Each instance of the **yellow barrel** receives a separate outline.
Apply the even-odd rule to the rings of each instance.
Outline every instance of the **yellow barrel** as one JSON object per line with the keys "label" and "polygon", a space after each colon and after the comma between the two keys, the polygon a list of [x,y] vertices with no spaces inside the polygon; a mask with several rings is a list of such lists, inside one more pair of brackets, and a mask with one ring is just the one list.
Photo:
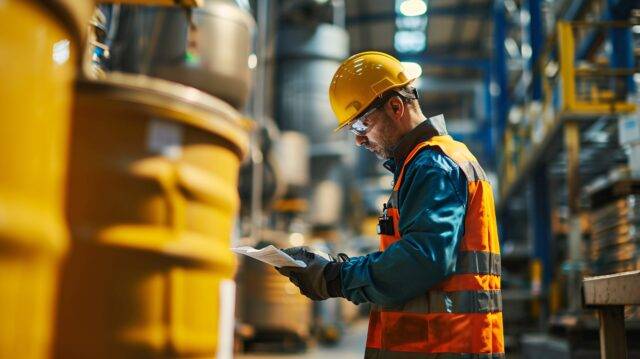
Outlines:
{"label": "yellow barrel", "polygon": [[134,75],[111,74],[106,80],[79,83],[73,124],[67,210],[72,239],[72,250],[64,267],[57,328],[56,355],[60,358],[160,358],[215,357],[217,348],[220,290],[232,279],[235,268],[235,258],[229,250],[232,227],[239,205],[237,190],[238,170],[248,145],[248,132],[244,121],[230,105],[192,88],[161,80]]}
{"label": "yellow barrel", "polygon": [[87,20],[92,7],[89,0],[47,1],[25,0],[1,0],[0,5],[0,119],[0,244],[0,358],[45,358],[50,354],[59,261],[69,244],[63,212],[64,185],[68,135],[74,75],[77,69],[81,23]]}

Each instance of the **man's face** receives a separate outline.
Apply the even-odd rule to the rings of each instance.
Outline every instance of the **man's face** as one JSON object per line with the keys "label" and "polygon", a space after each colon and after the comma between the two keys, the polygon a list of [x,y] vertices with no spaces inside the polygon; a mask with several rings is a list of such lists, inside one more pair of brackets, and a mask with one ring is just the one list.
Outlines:
{"label": "man's face", "polygon": [[387,159],[391,157],[392,153],[391,149],[395,146],[397,139],[397,130],[393,123],[393,119],[386,114],[383,107],[371,114],[366,121],[372,126],[370,131],[363,135],[355,135],[355,141],[357,146],[363,146],[368,150],[374,153],[379,159]]}

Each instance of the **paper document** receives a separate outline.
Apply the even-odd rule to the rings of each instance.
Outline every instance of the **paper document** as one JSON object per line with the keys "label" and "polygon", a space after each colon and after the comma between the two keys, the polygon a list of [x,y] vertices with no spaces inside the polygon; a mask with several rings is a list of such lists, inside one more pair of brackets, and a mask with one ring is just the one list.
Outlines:
{"label": "paper document", "polygon": [[271,245],[266,247],[259,250],[252,247],[246,246],[231,248],[231,251],[235,253],[246,255],[253,258],[276,267],[284,267],[288,266],[299,267],[303,268],[307,266],[302,260],[295,260],[290,256],[281,250]]}

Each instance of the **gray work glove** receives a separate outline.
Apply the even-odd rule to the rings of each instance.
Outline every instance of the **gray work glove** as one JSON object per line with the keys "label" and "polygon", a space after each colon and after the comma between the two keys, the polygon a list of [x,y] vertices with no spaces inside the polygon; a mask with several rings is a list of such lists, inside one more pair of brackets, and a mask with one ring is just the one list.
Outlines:
{"label": "gray work glove", "polygon": [[301,293],[313,300],[324,300],[333,297],[342,297],[340,285],[340,269],[342,265],[334,259],[328,260],[321,256],[303,247],[295,247],[282,250],[294,259],[303,261],[308,266],[304,268],[296,267],[289,267],[275,268],[280,273],[288,277],[292,283],[299,287]]}

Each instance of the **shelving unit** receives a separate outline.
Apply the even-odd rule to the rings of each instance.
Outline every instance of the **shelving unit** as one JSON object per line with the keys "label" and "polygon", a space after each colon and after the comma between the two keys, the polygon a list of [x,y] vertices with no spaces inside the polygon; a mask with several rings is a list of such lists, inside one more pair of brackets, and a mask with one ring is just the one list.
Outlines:
{"label": "shelving unit", "polygon": [[[626,95],[634,90],[630,75],[640,71],[634,67],[630,41],[621,41],[635,23],[631,15],[632,1],[592,1],[558,1],[541,3],[536,1],[508,2],[519,5],[521,14],[520,45],[532,55],[523,57],[524,69],[509,73],[504,47],[496,45],[494,58],[503,63],[502,74],[494,77],[507,86],[507,99],[494,96],[494,101],[506,107],[495,112],[503,117],[493,118],[498,124],[503,123],[504,132],[499,134],[502,144],[498,164],[500,182],[497,205],[503,248],[516,252],[527,252],[529,256],[521,261],[505,261],[503,267],[507,275],[504,288],[523,294],[523,288],[512,288],[508,276],[519,276],[530,289],[540,285],[541,300],[533,300],[536,291],[528,290],[529,296],[514,296],[513,300],[526,301],[534,314],[531,319],[539,319],[539,332],[569,333],[561,328],[567,316],[579,322],[590,315],[581,311],[580,280],[588,270],[584,249],[589,236],[588,203],[585,186],[624,167],[627,161],[624,149],[618,145],[618,117],[634,112],[636,106],[627,100]],[[494,44],[502,44],[510,32],[508,20],[504,23],[495,22]],[[509,320],[505,318],[505,334],[509,337]],[[529,269],[536,265],[541,265],[541,273]],[[569,346],[576,344],[572,333]]]}

